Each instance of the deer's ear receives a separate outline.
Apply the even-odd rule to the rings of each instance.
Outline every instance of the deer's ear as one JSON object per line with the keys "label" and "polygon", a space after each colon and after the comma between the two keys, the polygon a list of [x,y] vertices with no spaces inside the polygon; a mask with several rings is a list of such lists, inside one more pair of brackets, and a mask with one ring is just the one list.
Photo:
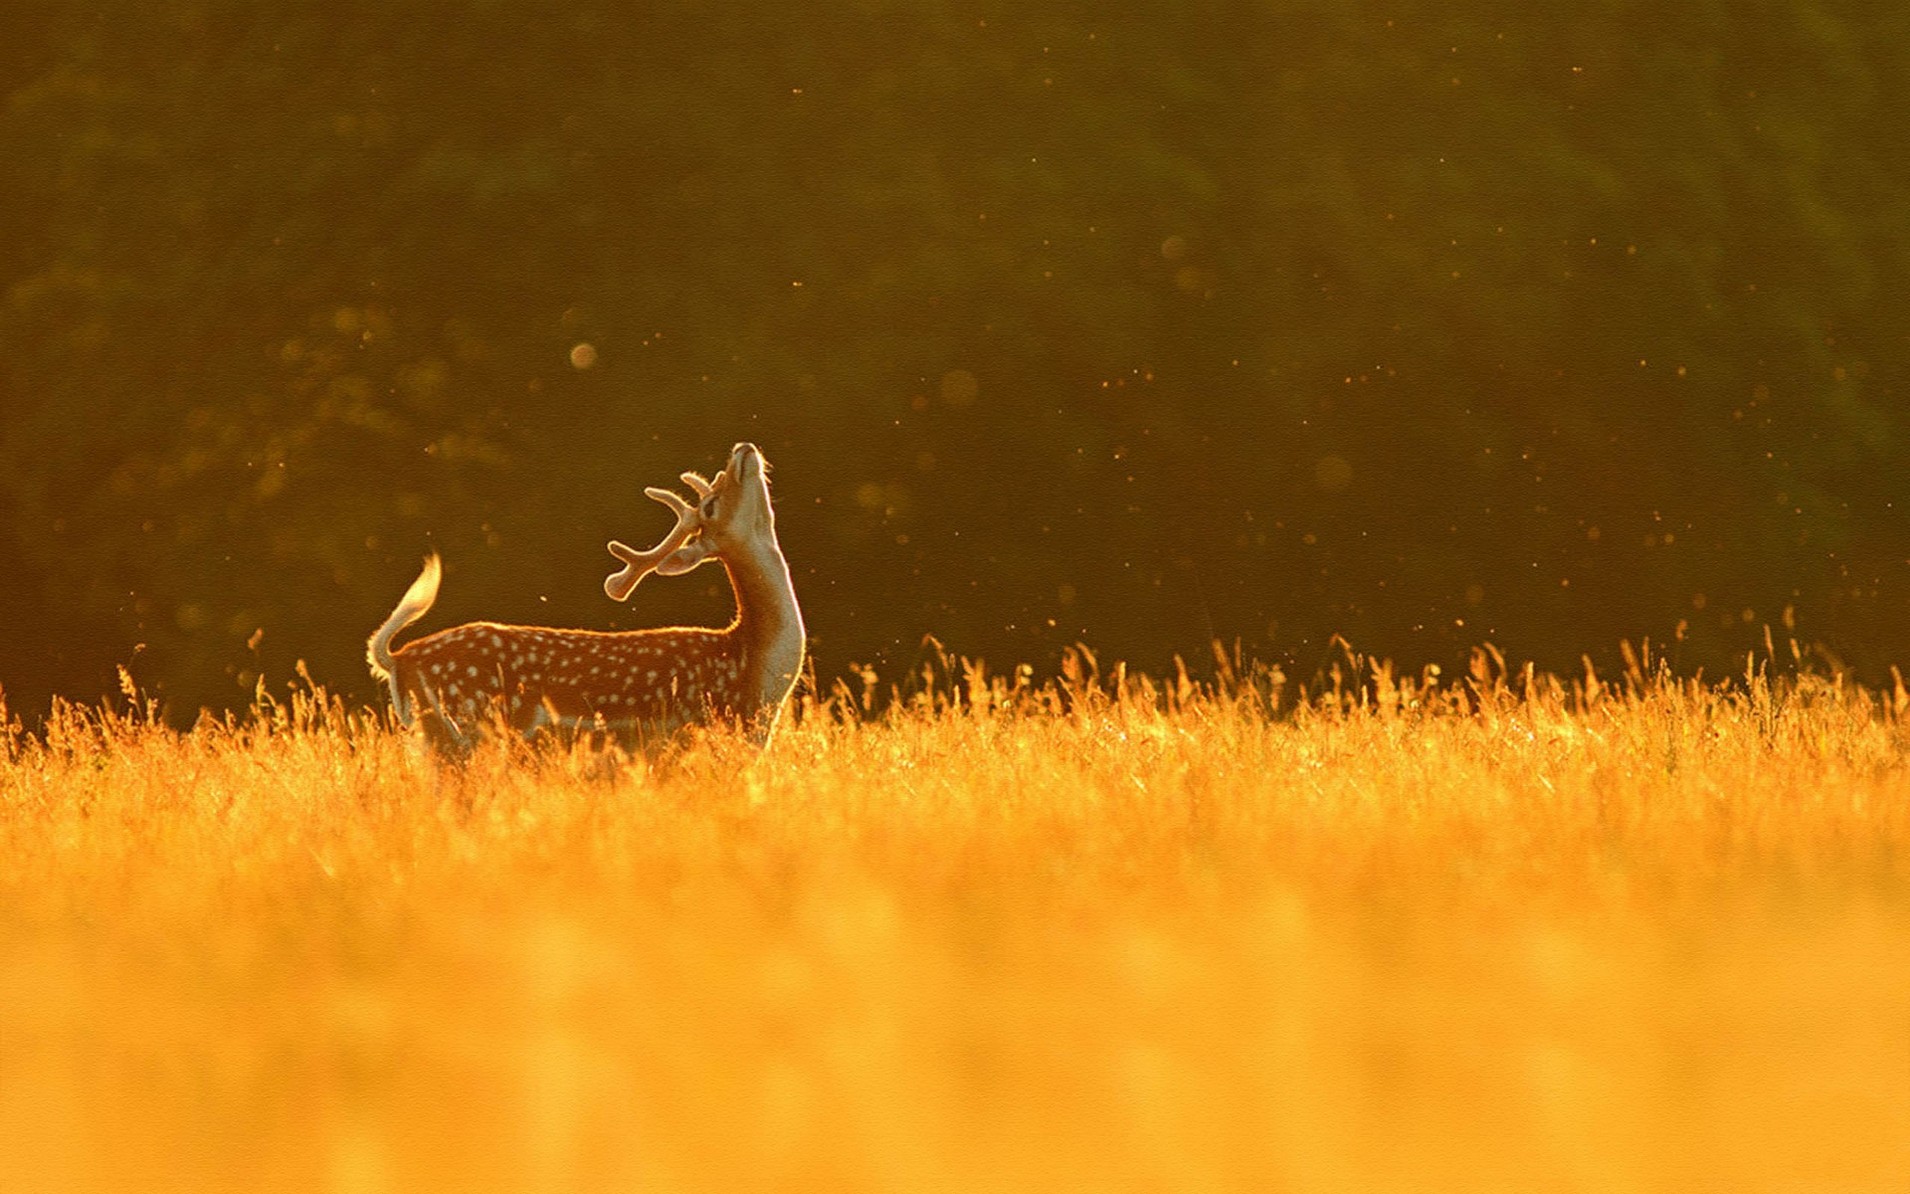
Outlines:
{"label": "deer's ear", "polygon": [[655,568],[659,575],[674,576],[686,573],[716,557],[712,547],[701,537],[667,555]]}

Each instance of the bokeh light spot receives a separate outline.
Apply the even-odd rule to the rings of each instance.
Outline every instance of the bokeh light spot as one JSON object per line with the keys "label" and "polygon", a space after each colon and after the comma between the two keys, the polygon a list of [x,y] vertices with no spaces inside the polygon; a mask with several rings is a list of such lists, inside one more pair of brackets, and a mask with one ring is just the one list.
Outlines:
{"label": "bokeh light spot", "polygon": [[979,392],[979,382],[973,373],[965,369],[954,369],[945,373],[941,380],[941,395],[944,401],[953,407],[966,407],[974,402]]}
{"label": "bokeh light spot", "polygon": [[1330,454],[1319,459],[1314,466],[1314,478],[1317,485],[1324,492],[1334,493],[1342,491],[1350,485],[1354,473],[1350,464],[1344,457],[1335,454]]}

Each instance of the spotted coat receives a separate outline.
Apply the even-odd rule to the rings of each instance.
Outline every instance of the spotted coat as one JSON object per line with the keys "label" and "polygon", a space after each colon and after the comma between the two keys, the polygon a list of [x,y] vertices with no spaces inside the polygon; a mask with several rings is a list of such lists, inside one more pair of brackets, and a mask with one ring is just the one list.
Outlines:
{"label": "spotted coat", "polygon": [[462,735],[497,714],[518,731],[528,734],[549,725],[667,731],[692,721],[740,718],[748,713],[747,664],[739,637],[725,629],[672,628],[619,632],[565,630],[475,622],[416,639],[393,652],[397,682],[414,710],[435,712]]}

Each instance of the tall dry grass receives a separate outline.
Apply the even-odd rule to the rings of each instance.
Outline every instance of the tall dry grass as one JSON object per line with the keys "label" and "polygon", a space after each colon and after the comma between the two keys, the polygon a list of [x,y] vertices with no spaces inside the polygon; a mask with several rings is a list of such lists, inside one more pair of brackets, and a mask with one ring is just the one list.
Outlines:
{"label": "tall dry grass", "polygon": [[312,693],[182,735],[141,713],[65,708],[40,740],[6,734],[0,760],[0,1190],[42,1190],[1898,1190],[1910,1188],[1910,717],[1903,698],[1819,677],[1699,686],[1642,668],[1616,687],[1505,674],[1485,655],[1471,678],[1398,677],[1355,661],[1305,698],[1259,674],[1207,688],[1074,671],[1059,687],[957,674],[874,716],[852,691],[813,701],[760,761],[719,738],[613,770],[585,751],[484,750],[465,772],[438,774],[374,719]]}

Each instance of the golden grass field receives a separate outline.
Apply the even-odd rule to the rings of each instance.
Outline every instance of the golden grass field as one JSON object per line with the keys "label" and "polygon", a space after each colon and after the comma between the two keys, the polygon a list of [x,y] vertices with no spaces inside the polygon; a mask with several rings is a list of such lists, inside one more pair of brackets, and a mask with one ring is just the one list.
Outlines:
{"label": "golden grass field", "polygon": [[1644,666],[1613,686],[1507,676],[1484,654],[1472,678],[1399,678],[1348,657],[1339,689],[1267,699],[1265,674],[1200,688],[1084,674],[1050,689],[968,675],[865,717],[853,692],[805,700],[765,758],[715,737],[660,760],[611,767],[588,752],[485,748],[464,772],[437,773],[376,717],[312,692],[182,734],[140,712],[64,709],[41,738],[0,738],[0,1190],[945,1191],[1903,1191],[1910,1177],[1910,699],[1822,677],[1691,684]]}

